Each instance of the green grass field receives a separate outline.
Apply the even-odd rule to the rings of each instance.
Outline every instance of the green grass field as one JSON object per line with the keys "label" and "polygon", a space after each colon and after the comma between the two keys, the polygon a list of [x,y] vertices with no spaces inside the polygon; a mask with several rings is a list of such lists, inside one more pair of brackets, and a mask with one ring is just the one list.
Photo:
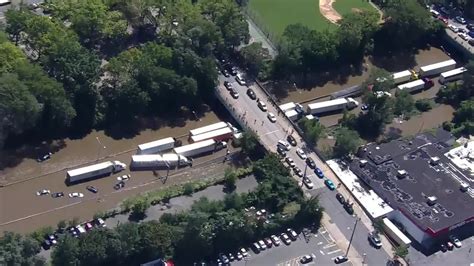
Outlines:
{"label": "green grass field", "polygon": [[[327,29],[334,29],[337,27],[324,18],[319,11],[319,0],[249,0],[249,7],[252,17],[259,27],[262,27],[264,32],[271,32],[278,36],[282,34],[287,25],[299,23],[307,26],[312,29],[320,30]],[[356,8],[361,10],[374,9],[366,0],[336,0],[333,7],[342,15],[352,12],[352,8]]]}

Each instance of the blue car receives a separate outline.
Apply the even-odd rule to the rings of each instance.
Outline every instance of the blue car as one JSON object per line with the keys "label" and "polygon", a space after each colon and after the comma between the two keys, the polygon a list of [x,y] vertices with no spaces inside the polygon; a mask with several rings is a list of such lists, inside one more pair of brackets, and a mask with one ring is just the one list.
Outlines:
{"label": "blue car", "polygon": [[473,31],[471,31],[467,34],[472,38],[474,38],[474,29]]}
{"label": "blue car", "polygon": [[322,171],[317,166],[316,169],[314,171],[316,175],[320,178],[324,178],[324,175]]}
{"label": "blue car", "polygon": [[324,182],[327,187],[331,190],[335,190],[336,188],[334,184],[331,180],[327,179],[324,181]]}

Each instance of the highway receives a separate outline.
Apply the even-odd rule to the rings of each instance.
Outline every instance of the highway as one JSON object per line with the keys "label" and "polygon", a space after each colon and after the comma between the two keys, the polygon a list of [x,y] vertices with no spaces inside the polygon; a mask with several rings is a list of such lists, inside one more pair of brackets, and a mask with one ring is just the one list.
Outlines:
{"label": "highway", "polygon": [[[333,181],[336,185],[339,183],[337,178],[325,163],[315,154],[308,151],[305,143],[283,114],[278,115],[277,107],[273,105],[264,92],[259,86],[254,83],[248,84],[257,95],[257,99],[261,99],[266,103],[268,110],[267,112],[262,111],[257,105],[256,100],[252,100],[246,93],[248,87],[239,85],[233,76],[227,78],[220,74],[219,79],[220,83],[216,91],[217,95],[242,126],[255,132],[266,149],[272,152],[276,152],[278,140],[286,140],[287,134],[292,134],[297,141],[297,147],[293,147],[287,152],[287,156],[293,159],[297,167],[304,171],[314,184],[314,188],[310,191],[303,187],[306,195],[319,195],[321,204],[325,209],[326,214],[330,217],[329,221],[336,224],[340,231],[338,235],[332,237],[341,240],[340,237],[345,237],[345,242],[348,244],[356,218],[346,213],[335,197],[336,192],[328,189],[325,185],[323,179],[318,178],[315,174],[295,152],[297,148],[301,148],[306,151],[307,155],[315,161],[317,166],[321,169],[326,177]],[[365,223],[359,221],[355,234],[351,249],[358,251],[354,254],[349,253],[349,257],[354,256],[359,260],[370,265],[384,265],[391,256],[383,249],[376,250],[375,248],[371,247],[367,239],[367,235],[371,230],[366,226],[367,222],[367,218],[360,208],[356,208],[356,212],[361,216],[365,216]],[[233,98],[223,84],[224,81],[230,81],[239,94],[237,99]],[[277,123],[272,123],[267,117],[268,112],[271,112],[277,116]],[[299,183],[301,179],[295,176]]]}

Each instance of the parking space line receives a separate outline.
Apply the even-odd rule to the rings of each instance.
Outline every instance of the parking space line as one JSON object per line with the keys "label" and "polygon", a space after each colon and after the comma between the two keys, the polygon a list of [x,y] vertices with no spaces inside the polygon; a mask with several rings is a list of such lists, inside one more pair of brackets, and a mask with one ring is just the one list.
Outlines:
{"label": "parking space line", "polygon": [[271,131],[264,134],[265,135],[267,135],[275,133],[281,130],[276,129],[278,130]]}
{"label": "parking space line", "polygon": [[334,243],[332,244],[330,244],[323,247],[323,249],[327,249],[335,246],[337,245]]}
{"label": "parking space line", "polygon": [[329,252],[327,252],[328,255],[342,251],[339,249]]}
{"label": "parking space line", "polygon": [[319,250],[322,255],[325,255],[325,253],[321,250]]}

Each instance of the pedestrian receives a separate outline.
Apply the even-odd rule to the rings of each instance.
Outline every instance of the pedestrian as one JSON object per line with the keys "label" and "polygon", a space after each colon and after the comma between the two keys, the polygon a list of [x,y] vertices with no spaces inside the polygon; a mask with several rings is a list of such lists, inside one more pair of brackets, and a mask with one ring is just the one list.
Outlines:
{"label": "pedestrian", "polygon": [[256,118],[254,121],[254,125],[256,122]]}
{"label": "pedestrian", "polygon": [[263,126],[264,122],[263,120],[261,125]]}

